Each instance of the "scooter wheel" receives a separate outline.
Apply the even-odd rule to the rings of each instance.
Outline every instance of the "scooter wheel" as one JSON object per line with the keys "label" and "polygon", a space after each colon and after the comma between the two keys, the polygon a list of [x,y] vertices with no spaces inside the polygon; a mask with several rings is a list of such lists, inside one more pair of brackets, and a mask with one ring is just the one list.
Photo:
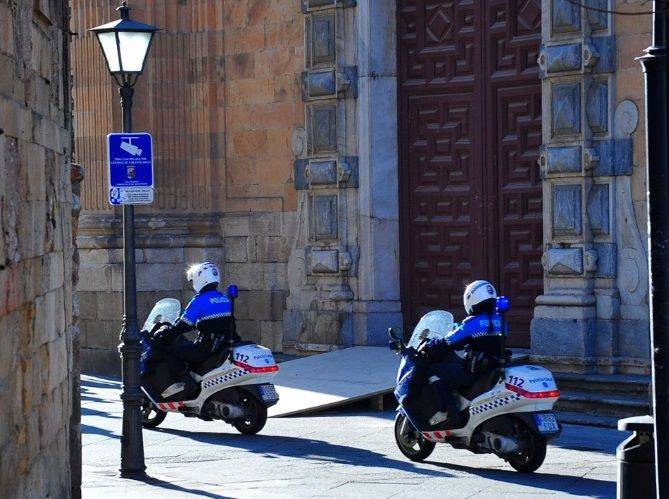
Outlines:
{"label": "scooter wheel", "polygon": [[141,411],[142,419],[142,426],[145,428],[152,428],[156,427],[163,422],[166,417],[166,412],[157,409],[151,401],[145,398],[142,403]]}
{"label": "scooter wheel", "polygon": [[394,432],[397,445],[402,454],[409,458],[410,460],[418,462],[422,461],[428,457],[434,450],[436,443],[426,440],[414,427],[404,414],[398,412],[395,419]]}
{"label": "scooter wheel", "polygon": [[233,423],[234,427],[241,433],[247,435],[252,435],[258,433],[265,425],[267,418],[267,407],[255,398],[247,394],[243,394],[241,404],[247,415]]}
{"label": "scooter wheel", "polygon": [[547,445],[545,439],[541,436],[530,430],[522,421],[519,426],[520,439],[524,442],[524,448],[516,453],[507,456],[507,460],[512,467],[519,472],[526,473],[531,473],[538,469],[542,464],[545,458]]}

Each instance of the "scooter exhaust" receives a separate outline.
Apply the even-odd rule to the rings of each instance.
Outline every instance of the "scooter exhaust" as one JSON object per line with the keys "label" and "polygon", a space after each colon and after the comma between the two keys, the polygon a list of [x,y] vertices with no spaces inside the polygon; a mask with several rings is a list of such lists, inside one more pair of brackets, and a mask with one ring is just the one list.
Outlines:
{"label": "scooter exhaust", "polygon": [[485,440],[485,446],[497,454],[508,454],[519,450],[520,446],[518,442],[514,439],[509,437],[485,431],[483,433]]}
{"label": "scooter exhaust", "polygon": [[216,414],[219,418],[227,420],[232,419],[237,419],[244,416],[244,412],[242,408],[238,406],[232,405],[215,401],[213,402]]}

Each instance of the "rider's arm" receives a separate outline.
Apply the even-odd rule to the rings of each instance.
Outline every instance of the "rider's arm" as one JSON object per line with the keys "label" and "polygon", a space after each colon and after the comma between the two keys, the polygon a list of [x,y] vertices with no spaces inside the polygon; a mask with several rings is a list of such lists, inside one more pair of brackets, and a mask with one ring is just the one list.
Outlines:
{"label": "rider's arm", "polygon": [[429,340],[427,347],[431,353],[440,354],[444,354],[451,350],[460,350],[466,345],[470,338],[473,324],[471,317],[467,317],[460,326],[447,335],[441,338]]}
{"label": "rider's arm", "polygon": [[180,335],[188,332],[194,329],[196,325],[196,310],[197,306],[194,302],[194,297],[186,307],[184,311],[174,325],[164,328],[160,333],[160,337],[169,342],[173,340]]}

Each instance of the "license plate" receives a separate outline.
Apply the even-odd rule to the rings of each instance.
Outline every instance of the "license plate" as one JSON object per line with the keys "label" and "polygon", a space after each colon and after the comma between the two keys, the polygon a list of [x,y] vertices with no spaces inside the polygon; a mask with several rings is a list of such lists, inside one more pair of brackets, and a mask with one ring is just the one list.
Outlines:
{"label": "license plate", "polygon": [[265,385],[259,385],[258,387],[263,400],[268,401],[278,400],[279,398],[278,394],[273,384],[267,384]]}
{"label": "license plate", "polygon": [[559,427],[555,415],[551,413],[547,413],[543,414],[534,414],[534,419],[538,430],[542,433],[554,433],[559,431]]}

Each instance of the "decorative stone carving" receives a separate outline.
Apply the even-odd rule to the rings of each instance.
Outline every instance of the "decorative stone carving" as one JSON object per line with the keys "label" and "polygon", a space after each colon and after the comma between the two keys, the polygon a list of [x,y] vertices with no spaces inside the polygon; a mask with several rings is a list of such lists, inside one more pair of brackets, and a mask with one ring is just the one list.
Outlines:
{"label": "decorative stone carving", "polygon": [[539,163],[545,170],[546,174],[577,173],[581,171],[581,146],[565,146],[563,147],[543,147],[539,157]]}
{"label": "decorative stone carving", "polygon": [[592,233],[597,236],[606,235],[610,234],[610,221],[609,184],[596,184],[591,187],[588,200],[587,213]]}
{"label": "decorative stone carving", "polygon": [[584,252],[585,260],[585,270],[588,272],[595,272],[597,268],[598,254],[596,250],[592,249],[589,249]]}
{"label": "decorative stone carving", "polygon": [[581,30],[581,17],[580,6],[568,0],[553,0],[551,7],[551,31],[555,34],[577,32]]}
{"label": "decorative stone carving", "polygon": [[631,175],[633,166],[632,159],[632,141],[629,137],[620,139],[598,140],[592,140],[592,147],[596,152],[599,160],[592,175],[599,176],[608,176]]}
{"label": "decorative stone carving", "polygon": [[585,44],[582,49],[583,54],[582,58],[584,67],[593,67],[598,61],[600,57],[599,53],[595,47],[591,45]]}
{"label": "decorative stone carving", "polygon": [[336,239],[338,231],[337,226],[337,195],[314,195],[312,200],[313,208],[311,220],[312,234],[313,240],[319,241],[321,240]]}
{"label": "decorative stone carving", "polygon": [[336,12],[326,12],[328,13],[316,15],[309,15],[305,17],[306,65],[307,69],[324,65],[334,65],[336,62]]}
{"label": "decorative stone carving", "polygon": [[336,160],[334,159],[296,160],[294,164],[295,184],[295,188],[299,190],[308,189],[337,187],[357,187],[359,179],[358,170],[358,158],[354,156],[346,156]]}
{"label": "decorative stone carving", "polygon": [[617,236],[618,254],[618,268],[619,274],[618,285],[622,303],[628,305],[640,305],[645,303],[648,295],[648,274],[647,249],[644,244],[644,240],[641,236],[634,211],[631,192],[631,182],[629,177],[620,177],[617,181],[617,199],[618,219],[621,220]]}
{"label": "decorative stone carving", "polygon": [[538,61],[541,68],[548,73],[555,73],[569,71],[577,71],[581,69],[582,59],[582,49],[580,43],[570,43],[550,46],[543,48],[540,54]]}
{"label": "decorative stone carving", "polygon": [[291,150],[294,156],[297,157],[301,156],[304,152],[306,147],[306,130],[302,127],[295,127],[291,133]]}
{"label": "decorative stone carving", "polygon": [[615,243],[595,243],[594,248],[598,256],[596,273],[596,277],[603,278],[615,278],[617,273],[617,247]]}
{"label": "decorative stone carving", "polygon": [[338,264],[338,250],[323,249],[319,249],[312,247],[306,247],[307,263],[307,269],[310,274],[331,274],[338,273],[339,269]]}
{"label": "decorative stone carving", "polygon": [[335,285],[330,288],[329,298],[334,301],[349,301],[353,299],[354,295],[349,285],[347,284],[340,285]]}
{"label": "decorative stone carving", "polygon": [[596,150],[592,148],[585,148],[583,155],[583,162],[585,170],[591,170],[595,168],[599,162],[599,156]]}
{"label": "decorative stone carving", "polygon": [[632,134],[637,128],[639,119],[639,112],[635,103],[630,100],[621,101],[616,108],[614,116],[614,129],[616,138],[626,137]]}
{"label": "decorative stone carving", "polygon": [[581,248],[554,248],[546,251],[542,257],[542,264],[547,274],[555,276],[575,276],[583,274],[583,253]]}
{"label": "decorative stone carving", "polygon": [[302,97],[303,101],[307,101],[322,98],[347,97],[357,98],[357,68],[353,66],[339,68],[339,71],[331,69],[309,71],[303,72],[301,76],[302,84]]}
{"label": "decorative stone carving", "polygon": [[608,112],[609,106],[608,80],[593,79],[588,90],[586,105],[586,115],[589,126],[593,133],[606,133],[609,128],[608,122],[609,116]]}
{"label": "decorative stone carving", "polygon": [[552,121],[552,136],[576,135],[581,133],[581,86],[580,82],[569,82],[567,83],[556,83],[551,86],[552,100],[551,98]]}
{"label": "decorative stone carving", "polygon": [[567,184],[563,185],[553,185],[553,205],[552,209],[553,215],[553,236],[559,236],[569,235],[573,236],[582,234],[581,211],[581,184]]}
{"label": "decorative stone carving", "polygon": [[337,106],[336,102],[328,103],[324,104],[320,103],[307,106],[308,153],[311,155],[336,154],[337,150]]}

